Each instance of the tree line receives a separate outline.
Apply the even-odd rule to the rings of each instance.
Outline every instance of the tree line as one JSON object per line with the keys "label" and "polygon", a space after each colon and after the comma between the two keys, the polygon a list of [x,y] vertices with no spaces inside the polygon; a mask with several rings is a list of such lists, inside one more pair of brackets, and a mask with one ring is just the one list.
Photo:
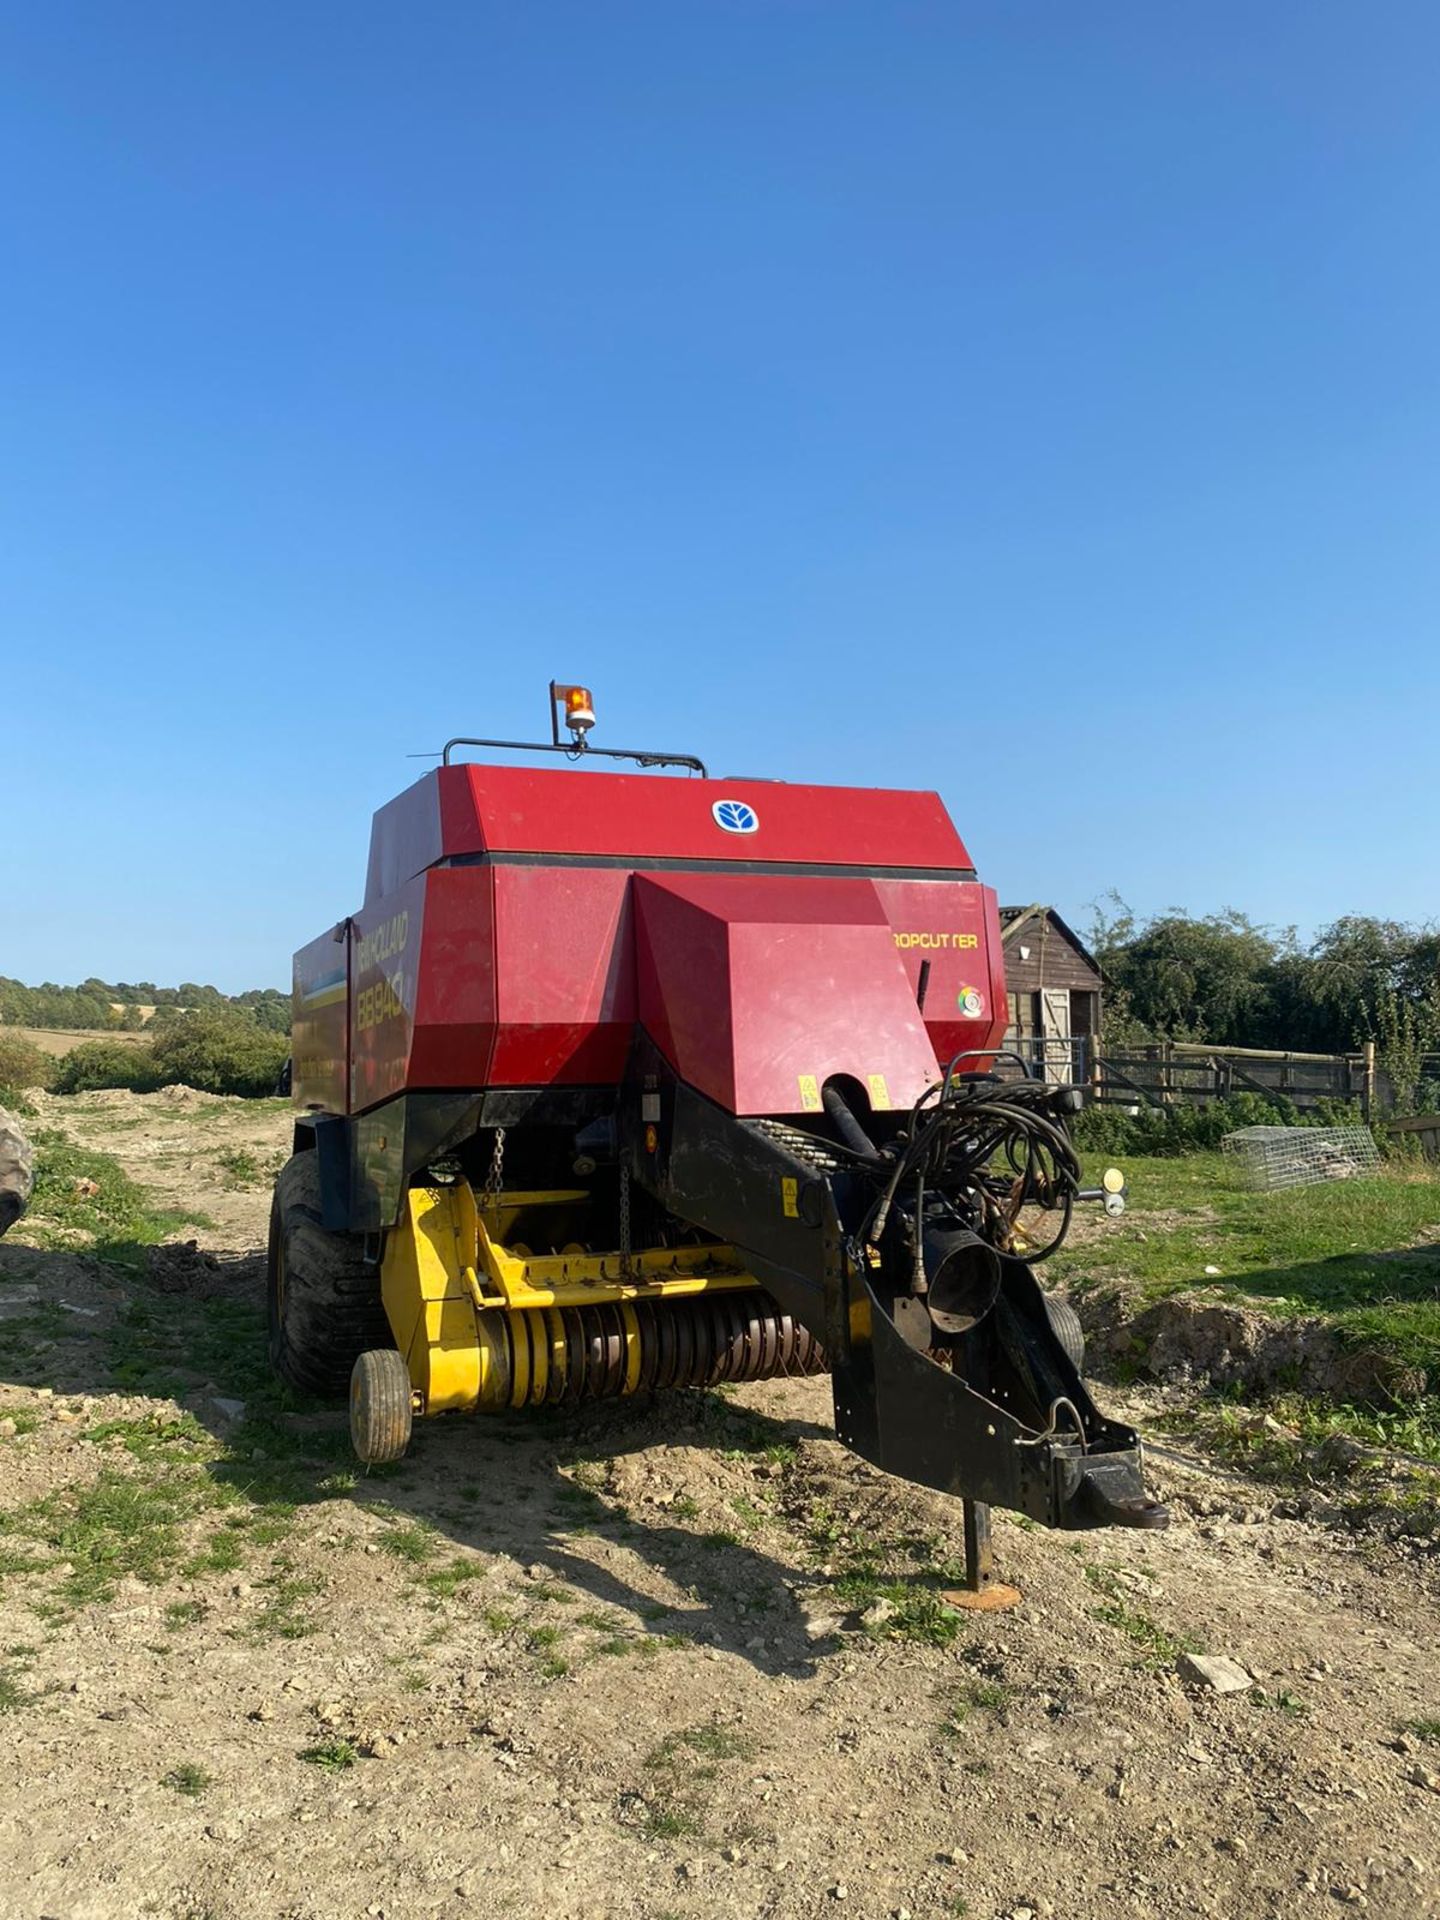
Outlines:
{"label": "tree line", "polygon": [[1095,906],[1089,942],[1107,981],[1103,1039],[1110,1050],[1161,1039],[1285,1050],[1344,1054],[1373,1042],[1400,1095],[1431,1073],[1426,1057],[1440,1055],[1440,929],[1366,916],[1345,915],[1304,943],[1293,928],[1268,928],[1231,909],[1199,918],[1175,909],[1141,920],[1113,893]]}
{"label": "tree line", "polygon": [[[289,993],[275,988],[253,989],[231,997],[210,985],[187,982],[175,987],[161,987],[152,982],[105,982],[93,977],[71,987],[49,982],[30,987],[16,979],[0,976],[0,1025],[88,1031],[139,1031],[160,1026],[181,1014],[237,1012],[253,1020],[265,1032],[285,1034],[290,1031],[291,1002]],[[143,1008],[156,1010],[147,1021]]]}

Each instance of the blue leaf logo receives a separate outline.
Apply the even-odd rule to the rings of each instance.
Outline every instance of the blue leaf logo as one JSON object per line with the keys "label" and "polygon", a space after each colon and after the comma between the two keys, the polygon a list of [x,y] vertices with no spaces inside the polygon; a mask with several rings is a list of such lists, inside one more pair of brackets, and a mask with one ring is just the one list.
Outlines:
{"label": "blue leaf logo", "polygon": [[751,834],[758,830],[758,816],[754,809],[745,802],[737,800],[719,800],[712,805],[712,815],[717,825],[727,832],[739,834]]}

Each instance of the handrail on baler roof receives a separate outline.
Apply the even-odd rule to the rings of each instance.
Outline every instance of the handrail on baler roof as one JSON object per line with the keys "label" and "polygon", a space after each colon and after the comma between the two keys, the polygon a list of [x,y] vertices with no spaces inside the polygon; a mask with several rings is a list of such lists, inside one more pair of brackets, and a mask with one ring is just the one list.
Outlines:
{"label": "handrail on baler roof", "polygon": [[[602,756],[636,762],[643,767],[680,765],[708,779],[707,765],[696,756],[655,750],[592,749],[588,736],[596,721],[592,697],[587,687],[550,680],[549,705],[552,736],[550,743],[531,743],[457,736],[446,742],[442,752],[442,765],[451,766],[451,749],[458,746],[474,746],[499,750],[563,754],[574,763],[593,752]],[[571,739],[567,742],[561,740],[558,713],[563,706]]]}
{"label": "handrail on baler roof", "polygon": [[575,762],[595,756],[615,758],[637,762],[641,767],[682,766],[705,778],[709,777],[705,763],[696,756],[668,752],[596,748],[583,744],[521,742],[467,737],[454,737],[445,743],[442,753],[442,765],[451,766],[451,748],[463,746],[552,754],[558,753]]}

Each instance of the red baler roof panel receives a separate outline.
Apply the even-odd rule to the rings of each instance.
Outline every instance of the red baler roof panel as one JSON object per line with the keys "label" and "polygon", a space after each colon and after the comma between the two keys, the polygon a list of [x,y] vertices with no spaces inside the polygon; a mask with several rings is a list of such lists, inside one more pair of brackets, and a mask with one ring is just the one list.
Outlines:
{"label": "red baler roof panel", "polygon": [[986,1054],[1000,1042],[1007,1016],[995,895],[975,882],[966,849],[935,793],[459,765],[433,770],[376,815],[364,908],[296,957],[296,1096],[308,1106],[367,1111],[405,1091],[619,1084],[638,1028],[645,1029],[683,1077],[741,1114],[814,1111],[826,1079],[838,1073],[859,1084],[874,1106],[909,1107],[941,1062],[966,1049]]}
{"label": "red baler roof panel", "polygon": [[640,867],[657,861],[777,863],[857,869],[969,873],[971,858],[938,796],[934,792],[792,785],[751,780],[682,779],[654,775],[465,765],[434,770],[374,816],[366,902],[385,897],[428,866],[462,856],[534,854],[632,860]]}

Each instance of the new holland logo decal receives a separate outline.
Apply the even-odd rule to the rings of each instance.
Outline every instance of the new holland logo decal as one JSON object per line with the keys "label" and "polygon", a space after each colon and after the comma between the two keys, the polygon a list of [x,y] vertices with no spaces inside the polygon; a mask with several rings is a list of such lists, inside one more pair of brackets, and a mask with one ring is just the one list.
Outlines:
{"label": "new holland logo decal", "polygon": [[752,807],[740,800],[726,799],[716,801],[712,807],[712,815],[717,825],[725,831],[736,834],[752,834],[758,830],[758,815]]}

